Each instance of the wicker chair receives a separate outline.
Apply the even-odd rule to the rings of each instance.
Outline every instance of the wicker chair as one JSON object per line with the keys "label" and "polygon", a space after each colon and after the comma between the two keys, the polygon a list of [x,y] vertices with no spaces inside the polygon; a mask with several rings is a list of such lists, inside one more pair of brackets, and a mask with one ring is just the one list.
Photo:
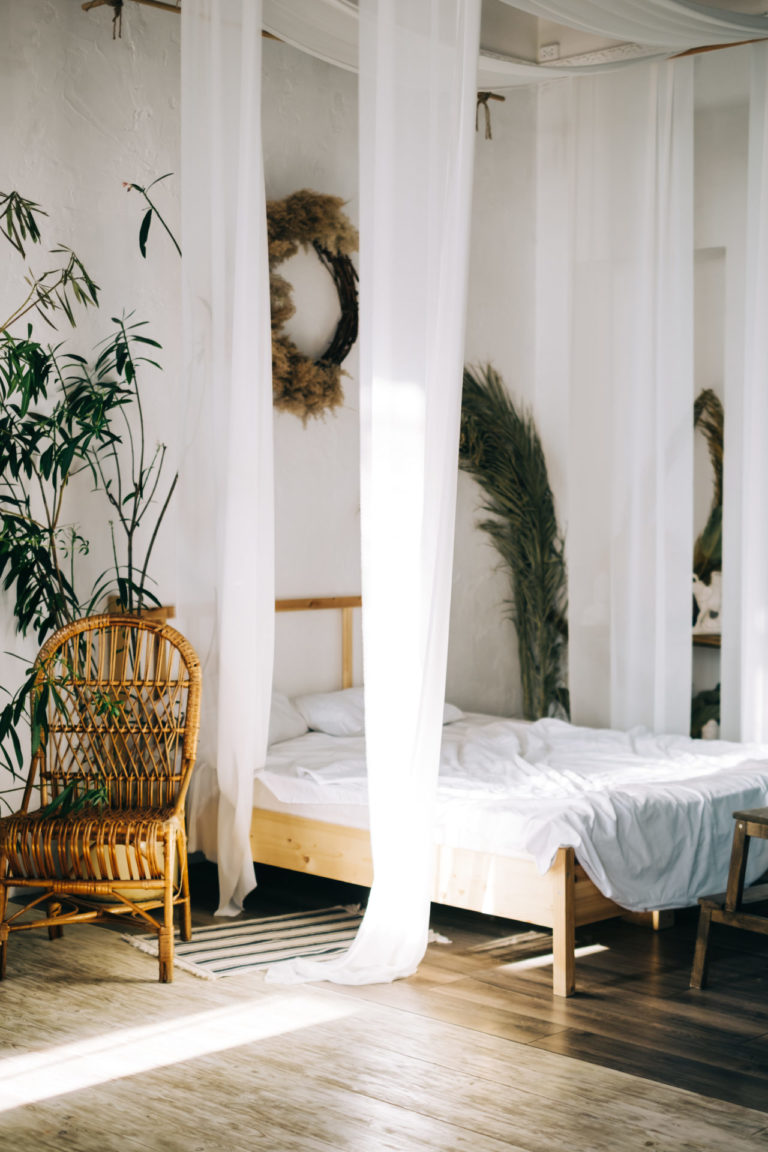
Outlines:
{"label": "wicker chair", "polygon": [[[191,931],[184,802],[195,758],[201,689],[200,663],[193,649],[179,633],[166,624],[120,615],[103,615],[80,620],[57,631],[38,653],[35,698],[47,717],[40,748],[33,757],[21,811],[0,820],[0,978],[4,977],[9,933],[46,925],[51,939],[61,935],[63,924],[85,922],[110,925],[125,921],[157,932],[160,982],[173,980],[173,906],[181,907],[181,938],[188,941]],[[12,912],[7,899],[12,887],[24,906]],[[40,794],[40,808],[32,804],[33,794]]]}

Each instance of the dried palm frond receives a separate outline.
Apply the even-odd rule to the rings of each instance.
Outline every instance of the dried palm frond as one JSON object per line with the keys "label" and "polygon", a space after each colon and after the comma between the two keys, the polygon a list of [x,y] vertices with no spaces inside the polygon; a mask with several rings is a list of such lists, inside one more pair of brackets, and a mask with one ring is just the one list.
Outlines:
{"label": "dried palm frond", "polygon": [[525,717],[531,719],[552,715],[569,716],[569,702],[564,671],[564,659],[567,642],[567,587],[563,537],[558,528],[543,449],[531,414],[517,408],[498,373],[489,364],[474,371],[465,368],[463,386],[460,467],[476,479],[486,494],[483,510],[493,517],[478,524],[492,540],[511,576],[512,594],[506,605],[517,632]]}
{"label": "dried palm frond", "polygon": [[691,729],[690,733],[693,738],[701,738],[703,727],[711,720],[715,720],[720,725],[720,683],[714,689],[701,691],[692,698],[691,719]]}
{"label": "dried palm frond", "polygon": [[722,504],[724,437],[724,409],[721,401],[712,389],[704,389],[696,399],[694,405],[694,428],[700,428],[706,439],[714,476],[714,487],[713,504]]}
{"label": "dried palm frond", "polygon": [[712,572],[722,569],[722,514],[724,435],[724,411],[722,403],[712,389],[704,389],[696,399],[694,405],[694,428],[700,428],[706,439],[713,471],[713,498],[708,520],[694,547],[693,572],[705,583],[709,583]]}

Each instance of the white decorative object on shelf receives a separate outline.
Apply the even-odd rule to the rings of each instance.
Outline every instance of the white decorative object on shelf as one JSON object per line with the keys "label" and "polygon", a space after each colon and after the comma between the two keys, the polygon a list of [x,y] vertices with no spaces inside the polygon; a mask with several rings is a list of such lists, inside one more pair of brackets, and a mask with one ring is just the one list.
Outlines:
{"label": "white decorative object on shelf", "polygon": [[720,571],[715,571],[711,573],[710,584],[706,584],[697,577],[693,575],[693,593],[698,609],[697,615],[693,627],[693,634],[719,633],[721,629],[720,613],[721,609],[721,585],[722,575]]}

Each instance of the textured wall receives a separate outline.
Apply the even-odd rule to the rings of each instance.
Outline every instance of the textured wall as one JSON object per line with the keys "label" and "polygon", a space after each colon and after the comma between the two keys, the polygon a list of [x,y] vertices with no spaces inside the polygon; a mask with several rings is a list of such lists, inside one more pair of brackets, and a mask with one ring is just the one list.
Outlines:
{"label": "textured wall", "polygon": [[[179,19],[173,15],[126,4],[121,41],[111,39],[111,13],[105,8],[83,13],[78,0],[0,0],[0,189],[17,188],[47,209],[46,242],[73,245],[102,288],[102,309],[83,318],[69,345],[86,354],[109,328],[109,317],[125,310],[151,320],[151,331],[162,344],[163,375],[147,375],[148,413],[153,435],[175,449],[180,342],[179,259],[155,226],[147,262],[138,254],[139,197],[122,189],[122,181],[145,183],[179,167]],[[518,89],[492,105],[493,140],[477,135],[467,337],[467,362],[493,361],[517,398],[532,401],[535,356],[531,285],[534,275],[532,94]],[[282,597],[359,591],[359,501],[357,407],[357,348],[347,360],[346,400],[343,409],[305,427],[294,416],[276,412],[277,590]],[[280,198],[304,186],[342,196],[357,223],[357,82],[355,76],[272,41],[264,42],[265,171],[268,197]],[[463,706],[513,715],[520,703],[515,634],[503,611],[510,587],[489,541],[475,526],[483,493],[463,474],[459,481],[452,618],[447,695]],[[728,355],[728,334],[709,324],[722,293],[722,269],[742,260],[733,230],[744,215],[734,173],[743,166],[743,93],[735,90],[727,52],[699,65],[699,113],[697,120],[696,243],[709,253],[707,266],[717,282],[704,281],[698,307],[709,343],[696,364],[703,384],[714,360]],[[283,270],[293,284],[297,313],[291,329],[306,351],[322,349],[338,317],[335,291],[313,256],[301,254]],[[279,622],[276,681],[288,690],[313,687],[316,663],[332,639],[321,627],[316,651],[308,648],[303,622]],[[171,514],[153,564],[162,598],[173,601],[175,585],[175,522]],[[107,564],[108,544],[103,517],[90,492],[75,491],[77,517],[87,526],[102,525],[94,540],[93,572]],[[0,250],[0,309],[5,314],[19,297],[22,266],[4,246]],[[8,605],[0,601],[0,651],[33,652],[14,636]],[[172,225],[177,225],[179,185],[175,175],[158,190],[158,200]],[[19,678],[19,662],[0,656],[0,681],[11,686]],[[334,663],[322,671],[320,685],[330,684],[336,669]],[[44,254],[35,255],[35,267],[43,267]]]}
{"label": "textured wall", "polygon": [[[507,90],[505,103],[491,102],[492,139],[486,139],[483,116],[476,137],[465,362],[474,366],[492,362],[517,402],[534,403],[534,246],[535,98],[531,90]],[[521,703],[516,634],[504,607],[512,592],[509,577],[499,566],[499,557],[488,536],[476,528],[484,493],[473,480],[460,472],[458,496],[447,696],[463,706],[502,715],[519,715]]]}
{"label": "textured wall", "polygon": [[[275,411],[276,564],[276,589],[279,597],[360,593],[359,450],[357,395],[358,349],[355,345],[345,363],[344,405],[334,412],[305,423],[291,413]],[[303,188],[342,197],[352,223],[358,225],[357,174],[357,76],[307,56],[284,44],[264,41],[263,132],[267,199],[279,199]],[[287,691],[311,690],[314,683],[331,688],[338,675],[336,660],[322,659],[337,638],[331,621],[311,621],[304,616],[278,620],[275,679]],[[338,300],[331,280],[313,253],[301,252],[280,269],[292,285],[296,313],[286,329],[306,354],[320,354],[327,345],[339,317]],[[320,682],[314,679],[321,664]]]}
{"label": "textured wall", "polygon": [[[79,4],[55,0],[2,0],[0,7],[0,95],[4,138],[1,189],[16,189],[46,210],[43,244],[27,256],[37,271],[54,264],[45,250],[61,243],[74,248],[101,289],[100,310],[78,313],[78,328],[73,334],[64,319],[57,335],[35,320],[35,332],[41,340],[65,341],[65,349],[87,356],[112,329],[111,317],[133,312],[135,320],[149,320],[146,331],[164,346],[157,357],[164,370],[147,369],[142,375],[151,446],[157,440],[167,443],[173,460],[179,374],[179,259],[158,228],[151,231],[148,260],[141,259],[137,243],[143,203],[137,193],[124,190],[123,181],[145,184],[164,173],[179,171],[179,17],[127,5],[121,40],[112,41],[110,12],[104,8],[85,14]],[[84,485],[78,492],[77,517],[94,529],[93,571],[108,564],[109,544],[105,516]],[[23,263],[4,245],[0,252],[0,302],[10,305],[20,298]],[[154,565],[161,596],[172,597],[175,559],[172,521],[158,545]],[[178,180],[174,176],[157,190],[157,201],[173,227],[178,217]]]}
{"label": "textured wall", "polygon": [[[179,259],[157,231],[151,238],[149,260],[142,260],[137,246],[142,203],[136,193],[126,193],[123,180],[144,184],[166,172],[179,172],[179,17],[126,4],[122,39],[113,41],[109,8],[84,13],[76,0],[0,0],[0,190],[16,190],[39,203],[48,214],[41,247],[28,253],[28,262],[39,272],[55,265],[47,250],[60,243],[74,248],[101,289],[100,311],[79,314],[78,330],[71,332],[65,320],[56,333],[36,321],[35,333],[42,341],[65,342],[65,348],[89,357],[95,345],[111,331],[110,317],[133,311],[136,319],[150,319],[149,331],[162,345],[163,372],[146,371],[145,390],[150,442],[165,441],[174,459],[179,355]],[[104,508],[84,483],[72,489],[68,515],[92,537],[91,575],[109,565],[109,535]],[[4,242],[0,247],[0,309],[4,319],[22,298],[24,264]],[[152,562],[161,598],[173,600],[175,579],[174,525],[172,515]],[[0,652],[31,654],[37,642],[15,637],[8,598],[0,601]],[[157,197],[174,226],[178,216],[178,182],[172,178]],[[16,659],[0,655],[0,682],[13,690],[25,667]]]}
{"label": "textured wall", "polygon": [[[149,418],[154,435],[174,449],[180,345],[179,260],[155,226],[145,262],[138,253],[139,197],[122,189],[123,180],[144,183],[179,168],[179,18],[131,4],[124,9],[122,40],[112,40],[110,11],[101,8],[84,14],[75,0],[0,0],[0,92],[3,151],[1,189],[17,188],[49,211],[45,240],[73,245],[103,289],[100,313],[83,317],[70,343],[85,355],[109,328],[109,318],[125,309],[151,321],[151,332],[162,344],[163,375],[147,376]],[[277,590],[281,596],[359,592],[359,478],[357,415],[357,351],[347,360],[346,401],[342,410],[304,426],[292,415],[276,412]],[[512,385],[526,378],[530,355],[519,275],[530,258],[531,242],[523,216],[509,217],[510,200],[521,195],[527,168],[521,165],[523,99],[494,107],[494,141],[479,136],[467,356],[474,361],[492,359]],[[344,197],[351,218],[357,223],[357,78],[278,43],[264,41],[265,171],[268,197],[280,198],[304,186]],[[480,493],[464,475],[460,481],[448,696],[463,706],[512,713],[518,702],[514,630],[502,617],[507,579],[496,571],[496,553],[474,526]],[[335,292],[313,256],[301,255],[283,269],[293,285],[297,311],[292,330],[303,349],[320,349],[332,331],[337,317]],[[278,629],[277,681],[287,688],[311,687],[314,659],[299,631],[282,622]],[[171,514],[153,566],[163,599],[173,600],[175,584],[175,523]],[[108,543],[103,516],[88,491],[78,491],[76,514],[85,525],[103,525],[94,542],[93,571],[107,564]],[[18,297],[21,264],[2,248],[0,258],[0,305]],[[157,193],[171,225],[177,226],[179,185],[175,175]],[[0,613],[0,648],[19,650],[6,607]],[[16,662],[6,663],[3,679],[10,683],[19,675]]]}

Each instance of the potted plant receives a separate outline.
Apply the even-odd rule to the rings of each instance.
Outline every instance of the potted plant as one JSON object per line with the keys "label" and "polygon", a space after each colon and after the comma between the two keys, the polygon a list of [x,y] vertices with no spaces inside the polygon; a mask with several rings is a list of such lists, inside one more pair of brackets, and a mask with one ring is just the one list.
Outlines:
{"label": "potted plant", "polygon": [[[142,371],[160,367],[151,357],[160,346],[131,315],[111,319],[115,329],[102,343],[92,368],[85,357],[36,340],[29,319],[34,314],[51,326],[61,314],[74,326],[76,307],[98,306],[98,288],[75,253],[59,246],[60,267],[27,278],[24,298],[0,327],[0,580],[11,594],[17,631],[25,635],[33,629],[40,644],[55,628],[110,604],[129,612],[158,611],[159,600],[150,587],[149,565],[155,542],[177,482],[176,475],[164,486],[165,444],[148,450],[139,379]],[[71,480],[85,472],[104,499],[114,564],[84,586],[83,560],[90,546],[78,525],[67,517]],[[41,238],[39,218],[45,214],[38,205],[13,192],[0,195],[0,232],[22,258]],[[24,758],[16,729],[27,709],[34,677],[32,671],[0,715],[0,754],[14,776]],[[33,748],[40,737],[38,717],[31,717]],[[26,319],[26,331],[20,336],[12,333]],[[140,536],[147,543],[139,550]]]}

